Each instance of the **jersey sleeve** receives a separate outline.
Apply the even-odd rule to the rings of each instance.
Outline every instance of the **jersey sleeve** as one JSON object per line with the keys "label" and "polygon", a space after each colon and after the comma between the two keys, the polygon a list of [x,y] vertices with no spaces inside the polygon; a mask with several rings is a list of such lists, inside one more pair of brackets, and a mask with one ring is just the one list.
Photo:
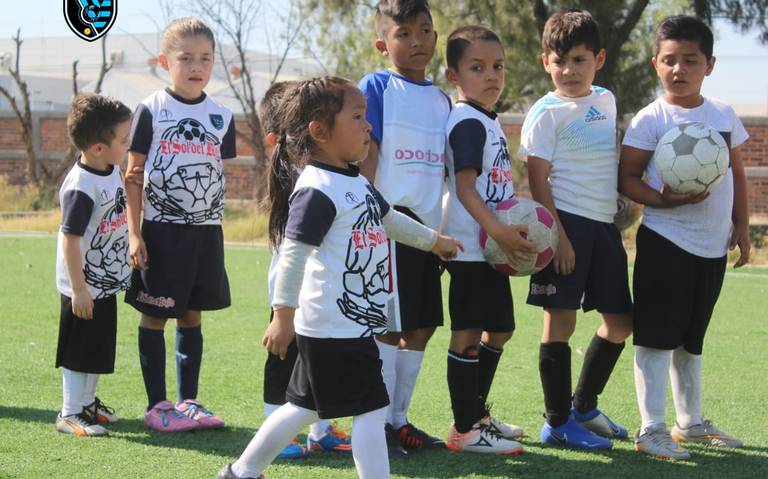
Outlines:
{"label": "jersey sleeve", "polygon": [[521,132],[519,155],[522,157],[534,156],[550,162],[553,160],[556,143],[556,123],[552,114],[547,108],[539,107],[534,106],[525,119]]}
{"label": "jersey sleeve", "polygon": [[220,151],[222,160],[227,159],[235,158],[237,156],[236,151],[236,139],[235,120],[233,115],[226,132],[222,139]]}
{"label": "jersey sleeve", "polygon": [[480,120],[474,119],[466,119],[459,122],[451,129],[448,140],[453,152],[454,164],[454,173],[467,169],[474,169],[479,176],[483,167],[484,149],[487,135],[484,125]]}
{"label": "jersey sleeve", "polygon": [[744,143],[749,139],[749,135],[740,119],[733,109],[729,105],[728,109],[731,119],[732,126],[730,148],[735,148],[742,145]]}
{"label": "jersey sleeve", "polygon": [[336,209],[332,200],[322,192],[314,188],[306,187],[299,189],[292,194],[289,204],[289,214],[286,226],[285,237],[317,247],[321,245],[336,216]]}
{"label": "jersey sleeve", "polygon": [[372,185],[369,186],[373,194],[379,205],[381,216],[382,218],[386,216],[389,212],[391,208],[389,203],[384,199],[383,195]]}
{"label": "jersey sleeve", "polygon": [[359,83],[358,87],[364,94],[367,103],[366,118],[372,127],[371,136],[375,142],[380,146],[383,134],[383,102],[384,90],[386,87],[386,81],[387,77],[373,73],[365,76]]}
{"label": "jersey sleeve", "polygon": [[151,146],[153,135],[153,117],[149,108],[143,104],[139,104],[135,111],[132,119],[131,132],[131,143],[129,151],[146,155],[148,154]]}
{"label": "jersey sleeve", "polygon": [[645,110],[641,110],[638,114],[633,117],[625,133],[622,144],[632,147],[647,151],[654,151],[658,143],[658,138],[655,131],[655,120],[653,116],[647,114]]}
{"label": "jersey sleeve", "polygon": [[90,221],[90,218],[93,210],[94,204],[93,200],[85,193],[79,190],[74,189],[63,193],[61,199],[62,220],[60,232],[77,236],[83,236]]}

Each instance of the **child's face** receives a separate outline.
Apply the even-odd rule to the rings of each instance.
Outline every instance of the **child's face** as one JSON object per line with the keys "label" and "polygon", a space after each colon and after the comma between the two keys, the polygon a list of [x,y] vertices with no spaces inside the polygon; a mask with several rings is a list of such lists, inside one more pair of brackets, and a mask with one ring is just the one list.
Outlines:
{"label": "child's face", "polygon": [[556,52],[542,53],[542,59],[546,72],[549,73],[556,88],[555,93],[565,98],[574,98],[586,96],[591,93],[591,86],[597,71],[601,69],[605,61],[605,50],[600,50],[596,55],[582,43],[573,47],[562,57],[558,56]]}
{"label": "child's face", "polygon": [[472,42],[464,51],[459,61],[457,70],[447,69],[446,78],[457,88],[460,100],[469,100],[480,105],[490,111],[503,91],[505,74],[504,61],[504,52],[502,47],[498,42],[478,40]]}
{"label": "child's face", "polygon": [[398,24],[388,17],[382,20],[387,31],[386,38],[376,40],[376,48],[384,55],[390,57],[392,63],[398,73],[410,78],[423,79],[425,70],[434,53],[437,35],[428,14],[423,12],[408,21]]}
{"label": "child's face", "polygon": [[701,100],[700,90],[705,77],[712,72],[715,61],[714,57],[707,59],[704,53],[700,50],[698,42],[686,40],[664,40],[659,43],[658,54],[652,58],[652,63],[665,91],[665,97],[670,103],[688,107],[698,106]]}
{"label": "child's face", "polygon": [[116,125],[114,129],[114,136],[110,144],[98,143],[91,146],[86,153],[90,161],[96,162],[96,168],[105,168],[109,165],[119,165],[125,157],[130,147],[130,138],[131,122],[130,119]]}
{"label": "child's face", "polygon": [[366,118],[366,111],[367,103],[363,94],[352,85],[344,86],[344,102],[342,110],[336,114],[333,127],[329,132],[327,140],[322,146],[330,160],[335,159],[338,166],[346,166],[346,164],[365,160],[369,151],[371,127]]}
{"label": "child's face", "polygon": [[190,35],[180,39],[178,47],[173,51],[159,54],[158,59],[162,67],[169,71],[172,83],[171,87],[174,92],[187,99],[194,99],[199,97],[210,80],[214,61],[213,43],[205,35]]}

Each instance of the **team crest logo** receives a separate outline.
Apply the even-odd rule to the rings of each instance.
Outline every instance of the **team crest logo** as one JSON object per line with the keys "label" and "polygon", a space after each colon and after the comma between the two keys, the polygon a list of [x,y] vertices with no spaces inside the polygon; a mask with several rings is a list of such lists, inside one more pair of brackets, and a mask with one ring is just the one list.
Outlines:
{"label": "team crest logo", "polygon": [[222,115],[218,114],[210,114],[209,117],[212,124],[216,129],[222,129],[224,125],[224,121]]}
{"label": "team crest logo", "polygon": [[117,6],[118,0],[64,0],[63,7],[64,16],[70,29],[78,36],[84,40],[92,42],[104,36],[113,25],[115,21],[117,13]]}

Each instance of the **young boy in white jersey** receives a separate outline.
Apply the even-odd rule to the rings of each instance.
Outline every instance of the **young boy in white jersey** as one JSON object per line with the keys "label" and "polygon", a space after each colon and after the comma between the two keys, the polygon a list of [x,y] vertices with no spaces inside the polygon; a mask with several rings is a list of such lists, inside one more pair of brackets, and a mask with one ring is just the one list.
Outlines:
{"label": "young boy in white jersey", "polygon": [[447,377],[454,419],[446,446],[455,451],[516,455],[523,451],[521,444],[514,440],[524,434],[519,427],[505,424],[491,417],[486,402],[505,343],[511,338],[515,325],[509,277],[494,270],[484,259],[479,237],[481,227],[491,235],[511,257],[535,250],[533,244],[522,236],[527,230],[524,225],[502,225],[491,212],[497,205],[514,197],[514,187],[506,138],[493,107],[504,89],[505,66],[504,51],[498,36],[489,29],[479,26],[467,26],[454,31],[447,39],[447,78],[457,89],[459,99],[450,114],[446,128],[449,193],[444,212],[443,232],[462,241],[465,247],[447,267],[450,273],[449,308],[451,320],[451,338],[447,361]]}
{"label": "young boy in white jersey", "polygon": [[[227,308],[231,301],[224,261],[223,238],[221,227],[225,187],[222,160],[235,157],[235,129],[232,113],[203,92],[210,78],[214,60],[214,39],[212,31],[198,18],[184,17],[172,21],[163,32],[159,64],[170,73],[171,86],[151,95],[140,104],[134,115],[128,170],[133,171],[136,166],[144,166],[143,223],[139,223],[142,210],[142,190],[129,182],[127,194],[131,262],[135,270],[125,300],[142,314],[138,335],[139,353],[148,402],[144,425],[157,431],[171,432],[202,428],[222,427],[225,423],[197,400],[200,369],[203,351],[203,337],[201,331],[201,311]],[[165,352],[164,327],[168,318],[176,318],[176,352],[178,401],[175,405],[167,400],[165,380]]]}
{"label": "young boy in white jersey", "polygon": [[[372,144],[367,158],[360,166],[363,173],[394,208],[431,228],[436,228],[440,221],[443,186],[445,140],[444,129],[451,107],[449,98],[426,78],[425,68],[434,54],[436,36],[427,0],[381,0],[378,4],[375,19],[377,37],[375,47],[392,62],[388,69],[366,75],[358,84],[368,101],[367,117],[372,126]],[[404,454],[406,449],[444,446],[443,441],[424,432],[409,422],[407,413],[427,344],[437,326],[443,325],[442,302],[439,265],[435,256],[402,244],[390,243],[393,263],[388,333],[378,338],[384,370],[384,378],[391,401],[387,417],[387,438],[393,453]]]}
{"label": "young boy in white jersey", "polygon": [[[599,28],[588,11],[562,10],[548,18],[542,38],[542,62],[556,89],[536,102],[528,113],[522,129],[520,153],[527,161],[532,197],[551,211],[558,225],[559,245],[553,261],[543,270],[531,276],[528,303],[544,308],[544,324],[540,348],[539,366],[547,417],[540,434],[541,441],[555,446],[582,449],[606,449],[612,447],[611,438],[627,438],[627,430],[612,421],[597,408],[598,400],[623,349],[632,327],[632,307],[628,284],[627,257],[613,219],[617,209],[617,185],[616,108],[613,93],[591,84],[605,60],[605,51],[601,48]],[[578,385],[571,396],[571,352],[568,342],[575,329],[578,309],[589,311],[595,309],[601,314],[602,323],[586,351]]]}
{"label": "young boy in white jersey", "polygon": [[[351,441],[343,431],[327,420],[321,419],[310,426],[306,449],[294,437],[277,456],[281,459],[296,459],[306,457],[309,450],[351,454]],[[298,353],[294,340],[288,346],[285,358],[282,359],[268,351],[264,369],[263,393],[265,418],[285,403],[285,395]],[[278,113],[281,101],[287,91],[296,86],[298,82],[284,81],[274,83],[264,94],[259,105],[259,118],[264,132],[267,149],[267,157],[271,157],[279,139],[279,122]],[[272,255],[268,275],[268,298],[271,305],[273,297],[279,257],[279,245],[272,247]],[[275,178],[276,181],[288,182],[293,187],[300,171],[297,167],[294,174],[286,176],[281,175]],[[273,316],[270,308],[270,322]]]}
{"label": "young boy in white jersey", "polygon": [[[748,139],[747,132],[731,107],[723,102],[701,95],[701,84],[714,68],[713,35],[708,26],[699,19],[687,16],[673,16],[661,22],[655,33],[652,63],[664,89],[663,95],[637,113],[623,139],[620,168],[620,186],[622,193],[645,206],[643,222],[637,234],[637,252],[633,279],[634,309],[635,381],[642,423],[634,441],[636,450],[659,457],[685,460],[691,456],[677,442],[695,442],[713,446],[742,447],[742,442],[717,428],[702,416],[702,357],[704,337],[724,279],[728,248],[740,247],[740,256],[734,267],[747,264],[750,249],[746,181],[740,148]],[[725,178],[707,194],[674,194],[662,183],[654,164],[653,153],[660,138],[671,129],[684,122],[703,122],[721,133],[729,147],[730,165]],[[677,421],[670,434],[664,422],[668,374],[671,379]]]}
{"label": "young boy in white jersey", "polygon": [[91,94],[81,94],[75,98],[67,119],[68,133],[71,141],[81,152],[77,161],[65,178],[59,192],[62,220],[58,237],[56,270],[57,286],[61,294],[61,304],[56,367],[63,367],[63,406],[55,422],[58,431],[79,436],[100,436],[109,434],[102,424],[115,423],[119,417],[96,396],[96,387],[100,375],[114,372],[117,317],[116,294],[128,288],[131,270],[128,260],[128,235],[124,186],[119,166],[128,150],[130,139],[131,111],[122,102]]}

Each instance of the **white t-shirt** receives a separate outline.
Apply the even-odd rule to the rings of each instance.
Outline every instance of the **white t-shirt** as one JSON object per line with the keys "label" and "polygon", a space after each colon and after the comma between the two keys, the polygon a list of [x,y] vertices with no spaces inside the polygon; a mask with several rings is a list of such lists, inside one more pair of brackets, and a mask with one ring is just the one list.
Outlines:
{"label": "white t-shirt", "polygon": [[427,226],[434,229],[440,223],[445,159],[445,127],[451,107],[450,99],[443,91],[428,81],[419,82],[401,76],[389,70],[385,70],[364,76],[358,86],[367,99],[367,118],[372,126],[372,137],[379,147],[379,154],[375,182],[375,186],[390,204],[408,208]]}
{"label": "white t-shirt", "polygon": [[312,161],[305,167],[291,196],[285,237],[316,247],[307,261],[295,316],[295,333],[314,338],[355,338],[383,334],[387,329],[387,306],[391,279],[387,236],[381,219],[389,212],[389,205],[353,165],[347,170]]}
{"label": "white t-shirt", "polygon": [[604,88],[593,85],[591,95],[579,98],[562,98],[550,92],[536,102],[528,112],[522,128],[519,154],[523,157],[535,156],[551,163],[549,181],[556,208],[577,215],[601,222],[612,223],[617,210],[618,186],[618,160],[616,140],[616,106],[613,94]]}
{"label": "white t-shirt", "polygon": [[497,204],[514,196],[514,189],[509,154],[505,135],[496,114],[468,102],[458,102],[450,114],[446,130],[447,146],[447,164],[449,176],[448,192],[443,213],[443,230],[445,234],[461,241],[464,246],[464,251],[459,251],[456,260],[461,261],[485,261],[479,242],[480,226],[459,201],[456,191],[456,173],[467,168],[471,168],[477,171],[476,189],[489,209],[494,209]]}
{"label": "white t-shirt", "polygon": [[79,236],[81,257],[87,287],[92,299],[106,298],[128,288],[131,274],[131,268],[128,262],[128,235],[125,193],[119,168],[112,166],[106,171],[94,170],[78,161],[65,178],[59,192],[59,197],[62,213],[62,221],[58,237],[56,270],[57,288],[62,294],[72,297],[72,289],[64,256],[63,245],[64,233]]}
{"label": "white t-shirt", "polygon": [[225,182],[222,160],[235,157],[235,127],[231,111],[204,94],[197,100],[186,100],[167,89],[154,92],[138,106],[133,118],[131,151],[147,155],[144,177],[144,218],[152,221],[194,225],[221,224],[224,206]]}
{"label": "white t-shirt", "polygon": [[[726,255],[732,227],[733,189],[732,169],[729,167],[725,178],[710,193],[709,197],[700,203],[668,208],[655,208],[645,205],[643,224],[689,253],[706,258],[718,258]],[[721,133],[731,149],[743,144],[749,137],[738,117],[730,106],[719,100],[706,98],[700,106],[691,109],[669,104],[664,98],[659,98],[635,114],[623,140],[623,144],[647,151],[654,151],[658,142],[664,134],[677,125],[686,122],[703,122]],[[661,190],[662,184],[652,157],[645,168],[649,186],[657,191]]]}

